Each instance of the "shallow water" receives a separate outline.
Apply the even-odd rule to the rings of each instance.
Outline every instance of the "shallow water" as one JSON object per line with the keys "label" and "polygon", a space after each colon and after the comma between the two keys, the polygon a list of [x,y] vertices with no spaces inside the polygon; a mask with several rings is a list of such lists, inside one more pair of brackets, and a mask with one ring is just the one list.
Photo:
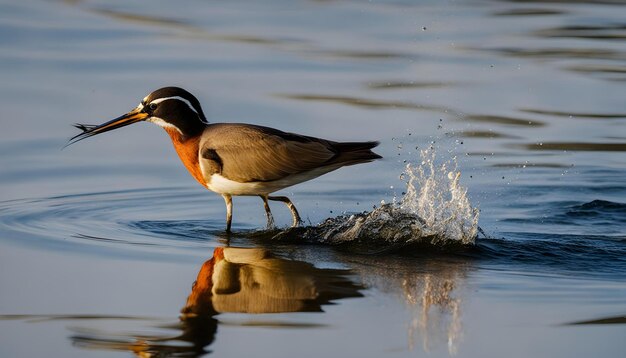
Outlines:
{"label": "shallow water", "polygon": [[[0,121],[0,357],[65,356],[263,356],[503,356],[524,357],[619,356],[626,348],[626,156],[626,51],[623,1],[490,1],[275,1],[267,2],[237,1],[215,4],[191,0],[184,7],[164,2],[46,1],[0,2]],[[151,90],[166,85],[181,85],[197,95],[210,121],[250,122],[336,140],[380,140],[381,161],[342,169],[284,191],[294,201],[307,225],[344,220],[408,203],[440,203],[438,209],[409,205],[437,233],[471,232],[473,208],[479,209],[477,238],[458,245],[437,241],[400,244],[319,245],[317,236],[282,230],[291,222],[283,205],[272,205],[279,231],[264,231],[265,217],[259,198],[234,198],[234,235],[226,236],[224,200],[198,186],[185,171],[160,127],[138,124],[61,149],[74,133],[71,123],[101,123],[130,109]],[[451,211],[445,200],[417,199],[429,182],[417,179],[407,188],[411,174],[432,179],[432,194],[448,194],[459,172],[457,193],[468,192],[464,210]],[[459,231],[444,231],[451,223],[471,223]],[[427,173],[447,165],[437,176]]]}

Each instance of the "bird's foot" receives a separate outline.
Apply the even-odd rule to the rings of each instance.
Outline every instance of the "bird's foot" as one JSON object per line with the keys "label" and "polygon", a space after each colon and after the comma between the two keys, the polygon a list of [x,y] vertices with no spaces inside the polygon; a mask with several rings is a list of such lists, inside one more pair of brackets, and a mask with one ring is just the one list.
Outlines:
{"label": "bird's foot", "polygon": [[299,216],[293,218],[292,226],[290,227],[298,227],[305,223],[303,222]]}
{"label": "bird's foot", "polygon": [[275,222],[272,215],[270,215],[272,214],[268,215],[267,220],[266,228],[269,232],[269,230],[273,230],[276,228],[275,223]]}

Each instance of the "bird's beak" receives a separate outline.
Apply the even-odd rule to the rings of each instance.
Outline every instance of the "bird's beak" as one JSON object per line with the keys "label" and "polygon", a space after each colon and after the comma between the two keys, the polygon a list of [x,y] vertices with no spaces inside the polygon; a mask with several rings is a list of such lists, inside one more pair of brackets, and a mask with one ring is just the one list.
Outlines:
{"label": "bird's beak", "polygon": [[89,137],[112,130],[126,126],[146,119],[150,116],[139,108],[136,108],[131,111],[119,117],[100,125],[96,125],[74,124],[75,127],[82,130],[83,132],[71,138],[66,145],[66,147],[72,144]]}

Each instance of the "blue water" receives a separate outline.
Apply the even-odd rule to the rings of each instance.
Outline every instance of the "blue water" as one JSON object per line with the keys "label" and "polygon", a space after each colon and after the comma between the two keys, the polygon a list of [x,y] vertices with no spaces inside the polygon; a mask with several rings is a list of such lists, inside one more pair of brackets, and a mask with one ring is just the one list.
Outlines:
{"label": "blue water", "polygon": [[[162,2],[58,1],[0,2],[0,273],[0,356],[204,356],[464,356],[559,357],[620,356],[626,349],[626,133],[624,4],[618,1],[565,3],[545,1],[274,1],[260,3],[251,1],[166,3]],[[225,210],[222,198],[198,186],[184,169],[162,129],[144,122],[61,148],[76,133],[71,123],[102,123],[132,109],[148,92],[166,85],[179,85],[197,95],[210,122],[247,122],[340,141],[379,140],[383,160],[342,169],[281,192],[293,200],[308,227],[401,202],[407,191],[406,165],[425,168],[421,150],[436,152],[436,165],[454,162],[472,207],[478,208],[481,232],[469,243],[416,240],[409,242],[363,241],[356,245],[336,245],[309,232],[284,232],[292,219],[282,203],[271,203],[279,230],[267,232],[260,198],[234,198],[233,235],[225,235]]]}

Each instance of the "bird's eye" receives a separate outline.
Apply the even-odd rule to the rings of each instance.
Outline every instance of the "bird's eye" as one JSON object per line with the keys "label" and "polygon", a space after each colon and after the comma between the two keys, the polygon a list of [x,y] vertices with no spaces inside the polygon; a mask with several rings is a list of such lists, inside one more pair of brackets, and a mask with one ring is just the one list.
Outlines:
{"label": "bird's eye", "polygon": [[157,108],[157,104],[155,103],[150,103],[149,106],[148,106],[150,110],[155,110]]}

